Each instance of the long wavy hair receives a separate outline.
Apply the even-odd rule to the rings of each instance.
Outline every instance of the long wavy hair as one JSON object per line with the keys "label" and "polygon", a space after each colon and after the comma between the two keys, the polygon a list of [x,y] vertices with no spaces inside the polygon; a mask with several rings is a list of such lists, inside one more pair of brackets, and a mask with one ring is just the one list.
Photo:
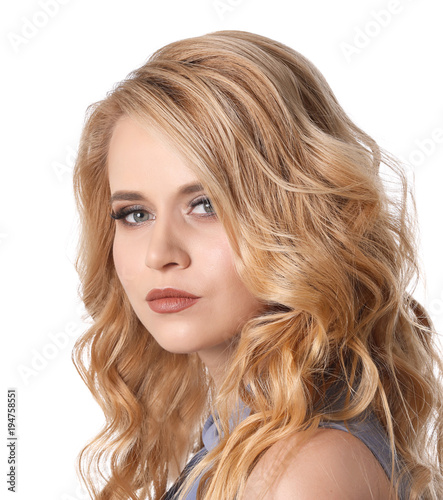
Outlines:
{"label": "long wavy hair", "polygon": [[[271,39],[243,31],[220,31],[172,43],[154,53],[147,62],[112,89],[104,99],[88,107],[74,171],[74,189],[82,226],[76,266],[81,281],[80,295],[94,323],[75,345],[72,361],[105,414],[106,425],[78,456],[79,473],[95,500],[161,499],[193,454],[202,447],[201,428],[211,412],[218,415],[219,444],[198,464],[180,491],[180,499],[201,472],[198,499],[241,499],[247,479],[263,453],[275,443],[298,432],[313,433],[322,421],[349,420],[373,411],[388,435],[392,451],[402,458],[400,472],[396,475],[393,457],[391,487],[398,492],[401,477],[408,479],[411,499],[443,499],[442,472],[443,445],[442,364],[433,325],[425,309],[412,297],[419,275],[414,201],[402,165],[348,118],[319,70],[301,54]],[[218,392],[197,353],[175,354],[162,349],[136,316],[116,274],[112,254],[114,223],[110,216],[107,150],[116,121],[125,115],[165,133],[202,182],[233,249],[236,270],[250,292],[267,305],[266,310],[245,323],[235,338],[235,349]],[[251,414],[232,429],[229,421],[240,398],[251,410]],[[341,407],[331,407],[330,393],[340,383]],[[397,190],[390,189],[395,174]]]}

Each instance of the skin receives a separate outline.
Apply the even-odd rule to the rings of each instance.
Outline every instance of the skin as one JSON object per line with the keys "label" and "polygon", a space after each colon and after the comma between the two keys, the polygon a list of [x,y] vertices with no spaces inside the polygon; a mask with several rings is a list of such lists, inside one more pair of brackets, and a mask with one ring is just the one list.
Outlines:
{"label": "skin", "polygon": [[[195,200],[205,198],[205,191],[183,195],[177,193],[182,185],[199,182],[194,173],[175,152],[160,132],[144,128],[131,118],[123,116],[116,124],[110,143],[108,161],[108,172],[111,195],[118,191],[140,191],[144,198],[137,201],[114,201],[111,206],[114,213],[125,207],[136,207],[135,212],[116,222],[113,254],[116,271],[131,304],[140,321],[166,351],[177,353],[197,353],[207,367],[217,387],[220,383],[226,362],[230,355],[229,344],[244,322],[258,312],[262,307],[241,282],[233,264],[233,254],[223,227],[216,216],[207,216],[214,212],[210,205],[201,204],[193,208],[188,205]],[[152,311],[145,299],[151,288],[172,287],[187,291],[201,298],[191,307],[179,312],[163,314]],[[129,227],[123,223],[124,218],[135,225]]]}
{"label": "skin", "polygon": [[[256,465],[248,479],[242,500],[312,500],[395,500],[395,496],[390,494],[389,480],[380,464],[366,445],[353,435],[341,430],[319,428],[309,439],[303,442],[303,433],[299,433],[284,441],[278,442],[269,448]],[[281,462],[288,466],[278,478],[278,466]],[[267,485],[272,485],[263,498],[260,493],[266,491]]]}

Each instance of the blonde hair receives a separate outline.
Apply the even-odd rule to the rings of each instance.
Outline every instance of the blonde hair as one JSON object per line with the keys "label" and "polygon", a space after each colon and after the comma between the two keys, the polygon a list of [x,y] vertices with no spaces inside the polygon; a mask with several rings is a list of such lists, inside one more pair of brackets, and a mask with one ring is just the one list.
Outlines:
{"label": "blonde hair", "polygon": [[[195,468],[182,489],[180,497],[202,471],[197,499],[241,499],[247,478],[260,457],[273,444],[302,430],[313,432],[321,421],[349,420],[370,410],[376,415],[390,439],[391,451],[402,457],[402,470],[396,475],[393,460],[391,487],[398,489],[402,475],[408,479],[411,499],[442,499],[442,364],[434,340],[436,335],[425,309],[411,296],[419,275],[413,212],[407,210],[410,195],[401,165],[347,117],[321,73],[303,55],[269,38],[242,31],[221,31],[168,44],[153,54],[147,62],[117,85],[102,101],[89,106],[74,172],[74,188],[82,225],[76,268],[80,276],[82,301],[95,324],[76,343],[72,360],[104,412],[107,425],[79,454],[79,471],[95,500],[160,499],[194,453],[202,447],[202,425],[212,410],[218,413],[221,440]],[[218,393],[197,354],[175,354],[163,350],[136,317],[115,272],[112,257],[114,226],[109,214],[109,188],[107,176],[107,152],[114,125],[121,116],[129,116],[166,134],[203,184],[234,251],[237,272],[249,290],[267,305],[266,312],[247,321],[234,341],[238,342],[224,381]],[[386,166],[398,175],[401,196],[389,196],[380,168]],[[240,398],[251,410],[251,414],[232,430],[228,422]],[[342,384],[346,400],[338,410],[328,403],[328,395],[337,382]]]}

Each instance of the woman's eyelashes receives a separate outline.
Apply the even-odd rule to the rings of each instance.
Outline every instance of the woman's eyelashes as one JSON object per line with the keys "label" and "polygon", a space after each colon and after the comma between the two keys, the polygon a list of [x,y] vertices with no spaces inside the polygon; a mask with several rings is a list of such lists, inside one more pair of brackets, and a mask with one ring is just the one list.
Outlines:
{"label": "woman's eyelashes", "polygon": [[[124,225],[131,226],[135,226],[151,220],[152,213],[141,206],[138,205],[134,206],[123,207],[115,212],[113,210],[110,214],[111,217],[116,220],[120,220]],[[193,201],[189,204],[189,208],[193,209],[197,207],[202,206],[203,213],[197,213],[196,216],[205,218],[210,217],[215,217],[216,215],[213,209],[209,198],[205,197]]]}
{"label": "woman's eyelashes", "polygon": [[[120,220],[123,224],[131,226],[137,225],[150,219],[145,218],[152,214],[139,206],[132,206],[130,207],[125,207],[120,209],[115,212],[111,212],[110,216],[116,220]],[[132,221],[128,220],[128,219],[132,218]]]}
{"label": "woman's eyelashes", "polygon": [[[209,199],[210,198],[205,197],[204,198],[200,198],[196,200],[195,200],[189,204],[189,207],[193,209],[201,205],[205,207],[204,209],[203,207],[204,213],[202,214],[198,214],[205,217],[210,216],[214,216],[216,215],[212,207],[212,205]],[[206,209],[209,207],[210,212],[206,212]]]}

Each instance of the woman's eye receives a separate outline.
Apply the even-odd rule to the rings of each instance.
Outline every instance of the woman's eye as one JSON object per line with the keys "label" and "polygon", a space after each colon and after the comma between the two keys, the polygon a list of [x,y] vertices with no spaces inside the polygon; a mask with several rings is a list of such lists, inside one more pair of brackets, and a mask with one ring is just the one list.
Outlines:
{"label": "woman's eye", "polygon": [[145,222],[150,219],[149,218],[150,213],[142,210],[135,210],[137,211],[133,211],[125,216],[124,219],[129,223],[138,223]]}
{"label": "woman's eye", "polygon": [[151,213],[145,210],[137,208],[122,208],[115,213],[113,212],[110,214],[113,219],[121,221],[124,224],[130,226],[134,226],[147,221],[150,220],[149,217]]}
{"label": "woman's eye", "polygon": [[[215,215],[214,209],[213,209],[210,201],[208,198],[204,198],[193,202],[191,205],[192,208],[201,207],[202,207],[199,215],[203,215],[208,216]],[[192,211],[195,212],[195,210]]]}

